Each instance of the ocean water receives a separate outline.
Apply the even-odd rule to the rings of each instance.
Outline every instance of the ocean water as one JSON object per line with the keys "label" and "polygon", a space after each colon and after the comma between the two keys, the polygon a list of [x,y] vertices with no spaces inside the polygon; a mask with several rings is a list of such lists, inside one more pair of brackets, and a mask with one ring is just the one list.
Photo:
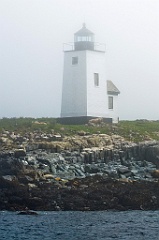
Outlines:
{"label": "ocean water", "polygon": [[36,216],[30,215],[18,215],[14,212],[0,211],[0,240],[15,240],[13,239],[20,240],[103,240],[115,239],[130,240],[128,239],[137,240],[159,240],[159,211],[127,211],[123,212],[109,211],[81,212],[37,212],[40,213]]}

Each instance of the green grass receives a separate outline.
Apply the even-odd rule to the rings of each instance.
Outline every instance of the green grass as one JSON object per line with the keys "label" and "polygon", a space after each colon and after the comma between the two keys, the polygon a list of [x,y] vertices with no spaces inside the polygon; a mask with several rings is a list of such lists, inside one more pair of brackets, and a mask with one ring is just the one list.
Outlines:
{"label": "green grass", "polygon": [[123,136],[127,138],[130,138],[130,135],[133,141],[138,142],[144,140],[149,137],[150,138],[157,140],[159,140],[159,121],[151,121],[141,120],[138,120],[134,121],[121,121],[118,126],[118,134]]}
{"label": "green grass", "polygon": [[105,134],[117,134],[124,137],[128,140],[132,141],[137,142],[150,139],[151,138],[157,140],[159,140],[159,121],[148,121],[144,120],[128,121],[122,121],[121,120],[119,124],[105,124],[101,126],[76,125],[63,125],[56,123],[56,119],[52,118],[36,118],[38,119],[30,118],[24,118],[20,117],[22,118],[6,118],[0,119],[0,132],[4,131],[4,130],[17,132],[21,133],[37,131],[40,132],[44,132],[49,133],[54,131],[55,133],[59,133],[65,135],[73,135],[78,133],[79,132],[83,131],[88,134],[104,133]]}

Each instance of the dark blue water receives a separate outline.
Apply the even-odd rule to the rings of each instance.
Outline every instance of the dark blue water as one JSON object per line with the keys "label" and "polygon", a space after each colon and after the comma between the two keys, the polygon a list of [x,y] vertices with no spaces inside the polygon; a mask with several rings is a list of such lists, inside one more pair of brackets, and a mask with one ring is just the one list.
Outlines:
{"label": "dark blue water", "polygon": [[39,212],[39,216],[31,216],[17,215],[16,213],[6,212],[0,212],[0,240],[4,239],[9,240],[37,240],[78,240],[86,240],[117,239],[130,240],[128,239],[137,240],[159,240],[159,211],[132,211],[120,212],[101,211],[97,212]]}

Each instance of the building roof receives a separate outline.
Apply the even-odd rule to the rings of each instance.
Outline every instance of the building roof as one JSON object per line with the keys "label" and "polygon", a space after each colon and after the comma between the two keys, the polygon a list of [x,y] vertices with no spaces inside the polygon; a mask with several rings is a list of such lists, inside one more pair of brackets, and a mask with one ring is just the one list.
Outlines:
{"label": "building roof", "polygon": [[107,93],[109,94],[116,95],[120,94],[120,92],[116,86],[115,86],[111,80],[107,80]]}
{"label": "building roof", "polygon": [[87,29],[85,23],[83,23],[83,27],[78,31],[75,33],[75,35],[82,36],[94,35],[94,33]]}

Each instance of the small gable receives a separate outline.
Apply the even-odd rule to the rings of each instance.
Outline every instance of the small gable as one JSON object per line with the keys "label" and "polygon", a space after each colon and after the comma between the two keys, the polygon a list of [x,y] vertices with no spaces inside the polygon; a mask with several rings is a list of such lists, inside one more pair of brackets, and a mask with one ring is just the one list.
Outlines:
{"label": "small gable", "polygon": [[115,86],[111,80],[107,80],[107,93],[112,95],[116,95],[120,94],[120,92],[116,86]]}

